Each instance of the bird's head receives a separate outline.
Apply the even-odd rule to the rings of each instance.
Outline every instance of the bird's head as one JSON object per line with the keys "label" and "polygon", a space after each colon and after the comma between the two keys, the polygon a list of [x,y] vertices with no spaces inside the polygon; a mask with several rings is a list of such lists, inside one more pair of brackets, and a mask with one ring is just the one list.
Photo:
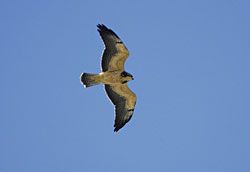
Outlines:
{"label": "bird's head", "polygon": [[125,71],[124,70],[121,74],[121,77],[122,83],[126,83],[131,80],[134,80],[133,76],[129,73]]}

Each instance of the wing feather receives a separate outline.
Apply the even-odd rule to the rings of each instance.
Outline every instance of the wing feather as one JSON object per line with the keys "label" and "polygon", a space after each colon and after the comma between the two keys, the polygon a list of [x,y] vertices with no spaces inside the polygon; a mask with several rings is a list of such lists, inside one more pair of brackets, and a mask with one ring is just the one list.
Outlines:
{"label": "wing feather", "polygon": [[121,84],[117,85],[105,85],[105,89],[108,96],[112,102],[115,106],[115,122],[114,127],[115,127],[114,131],[116,132],[124,126],[132,117],[134,110],[136,102],[136,96],[129,88],[127,84]]}
{"label": "wing feather", "polygon": [[97,27],[98,27],[98,31],[104,43],[105,47],[102,57],[101,63],[102,71],[104,72],[110,70],[110,71],[119,70],[124,70],[124,65],[126,60],[129,55],[129,53],[126,47],[121,40],[117,35],[117,34],[110,29],[108,29],[105,25],[101,24],[98,24]]}

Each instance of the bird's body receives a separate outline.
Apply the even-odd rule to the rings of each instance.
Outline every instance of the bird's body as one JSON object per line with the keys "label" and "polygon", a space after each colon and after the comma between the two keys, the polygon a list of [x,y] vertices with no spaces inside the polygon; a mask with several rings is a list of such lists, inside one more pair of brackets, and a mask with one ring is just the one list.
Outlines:
{"label": "bird's body", "polygon": [[112,103],[115,105],[115,114],[116,114],[114,127],[116,132],[126,124],[131,118],[133,114],[136,101],[136,95],[128,88],[127,81],[133,80],[133,76],[124,70],[124,66],[125,62],[129,55],[129,53],[127,49],[119,37],[110,29],[103,25],[97,25],[100,35],[103,40],[105,47],[102,57],[101,65],[102,69],[102,72],[98,74],[83,73],[81,76],[81,81],[84,86],[88,87],[99,84],[105,84],[105,90]]}
{"label": "bird's body", "polygon": [[[122,73],[125,71],[118,70],[116,71],[110,71],[102,72],[98,74],[94,74],[84,73],[84,75],[82,76],[86,77],[82,79],[86,79],[90,81],[91,81],[91,83],[95,85],[98,84],[122,84],[127,82],[131,79],[130,78],[122,77]],[[86,87],[93,86],[91,85],[85,84]]]}

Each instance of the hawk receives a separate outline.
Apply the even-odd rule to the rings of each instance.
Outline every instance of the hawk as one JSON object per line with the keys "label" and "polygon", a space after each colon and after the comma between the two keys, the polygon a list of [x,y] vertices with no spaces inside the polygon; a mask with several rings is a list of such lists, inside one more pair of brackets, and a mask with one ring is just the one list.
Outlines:
{"label": "hawk", "polygon": [[102,24],[97,24],[98,31],[104,43],[105,48],[102,55],[101,64],[101,70],[103,71],[98,74],[82,73],[80,79],[82,84],[86,87],[93,86],[99,84],[104,84],[105,90],[107,95],[115,107],[115,115],[114,132],[116,132],[124,126],[131,118],[133,114],[136,102],[136,95],[129,88],[127,82],[134,79],[132,75],[124,70],[124,66],[125,62],[129,55],[129,51],[128,50],[122,41],[117,35],[116,33]]}

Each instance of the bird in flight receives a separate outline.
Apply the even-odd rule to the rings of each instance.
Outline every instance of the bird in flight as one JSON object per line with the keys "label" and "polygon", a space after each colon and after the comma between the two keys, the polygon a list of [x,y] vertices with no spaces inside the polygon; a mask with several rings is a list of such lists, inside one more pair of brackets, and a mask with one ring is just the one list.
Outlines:
{"label": "bird in flight", "polygon": [[102,24],[98,24],[97,27],[100,35],[104,43],[105,48],[102,55],[101,64],[101,70],[103,71],[98,74],[86,73],[82,73],[80,79],[82,84],[86,87],[93,86],[99,84],[104,84],[105,90],[107,95],[115,107],[115,115],[114,132],[116,132],[124,126],[131,118],[133,114],[136,102],[136,95],[129,88],[127,82],[134,79],[132,75],[124,70],[124,66],[125,62],[129,55],[129,51],[128,50],[120,38],[113,31]]}

